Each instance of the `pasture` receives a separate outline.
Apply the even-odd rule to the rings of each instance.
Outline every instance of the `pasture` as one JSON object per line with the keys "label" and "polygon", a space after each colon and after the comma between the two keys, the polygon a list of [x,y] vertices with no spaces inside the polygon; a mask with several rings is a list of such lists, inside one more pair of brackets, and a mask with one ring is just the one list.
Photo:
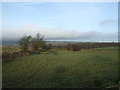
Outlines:
{"label": "pasture", "polygon": [[2,46],[2,52],[8,52],[15,51],[19,50],[19,46]]}
{"label": "pasture", "polygon": [[3,77],[3,84],[2,82],[3,88],[50,88],[82,88],[87,87],[92,88],[92,87],[96,88],[101,87],[106,87],[114,85],[116,85],[118,81],[118,52],[115,47],[115,49],[109,49],[103,48],[99,50],[99,49],[90,50],[72,51],[61,50],[57,51],[58,50],[44,52],[39,54],[34,54],[29,56],[25,56],[19,57],[13,59],[9,62],[3,64],[3,73],[2,71]]}

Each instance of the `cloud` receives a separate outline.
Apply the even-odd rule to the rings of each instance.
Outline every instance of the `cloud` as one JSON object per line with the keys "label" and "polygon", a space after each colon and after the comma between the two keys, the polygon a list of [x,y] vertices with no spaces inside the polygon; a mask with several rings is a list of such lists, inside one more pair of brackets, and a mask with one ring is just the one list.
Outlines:
{"label": "cloud", "polygon": [[99,25],[105,25],[115,23],[115,20],[107,19],[109,20],[103,20],[99,22]]}
{"label": "cloud", "polygon": [[109,33],[102,32],[92,31],[84,32],[73,30],[66,30],[54,28],[43,28],[33,25],[25,25],[27,26],[23,26],[12,29],[4,29],[3,32],[3,39],[7,39],[9,40],[16,39],[16,40],[23,36],[24,34],[29,35],[35,36],[38,32],[39,33],[45,36],[45,40],[72,40],[87,41],[117,41],[117,36],[118,38],[117,32]]}

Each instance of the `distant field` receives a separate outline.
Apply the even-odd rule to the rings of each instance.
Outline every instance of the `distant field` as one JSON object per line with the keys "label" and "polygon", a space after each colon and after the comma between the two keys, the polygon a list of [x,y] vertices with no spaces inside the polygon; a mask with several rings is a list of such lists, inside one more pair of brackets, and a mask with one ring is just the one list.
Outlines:
{"label": "distant field", "polygon": [[116,47],[105,47],[101,48],[93,48],[96,50],[104,50],[102,51],[106,50],[110,50],[111,51],[112,50],[117,51],[119,48],[120,50],[120,48]]}
{"label": "distant field", "polygon": [[[0,50],[2,50],[3,52],[8,52],[8,51],[16,51],[16,50],[19,50],[20,48],[19,46],[3,46],[3,47],[0,47]],[[100,51],[103,50],[104,52],[106,49],[107,51],[110,50],[110,51],[112,50],[112,51],[115,51],[118,50],[118,47],[102,47],[102,48],[92,48],[88,50],[97,50],[98,51],[98,50]],[[53,49],[53,50],[58,50],[59,51],[59,50],[61,51],[61,50],[65,50],[65,49]],[[82,50],[86,50],[86,49],[82,49]],[[2,49],[1,49],[2,48]],[[1,51],[0,52],[1,52]]]}
{"label": "distant field", "polygon": [[4,52],[15,51],[19,49],[19,47],[17,46],[2,46],[2,52]]}
{"label": "distant field", "polygon": [[116,84],[118,79],[118,55],[116,50],[111,50],[110,52],[110,49],[104,48],[104,50],[100,51],[99,49],[95,51],[80,51],[76,52],[72,51],[54,51],[44,52],[40,54],[36,54],[28,56],[19,57],[15,59],[11,60],[12,61],[5,64],[3,64],[3,88],[8,87],[22,87],[31,88],[50,87],[68,87],[72,88],[73,87],[77,88],[82,87],[104,87],[111,86]]}

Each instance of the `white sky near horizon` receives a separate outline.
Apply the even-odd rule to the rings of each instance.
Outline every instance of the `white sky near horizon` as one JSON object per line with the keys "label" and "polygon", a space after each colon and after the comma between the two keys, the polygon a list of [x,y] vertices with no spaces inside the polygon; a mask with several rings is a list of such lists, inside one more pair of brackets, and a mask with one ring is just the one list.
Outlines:
{"label": "white sky near horizon", "polygon": [[118,41],[118,22],[117,24],[118,18],[118,3],[116,2],[67,2],[9,2],[11,3],[6,2],[2,2],[2,12],[3,18],[2,16],[3,24],[3,39],[10,40],[19,38],[25,34],[34,36],[37,34],[35,33],[40,33],[45,36],[46,41],[47,40],[69,40],[88,41]]}

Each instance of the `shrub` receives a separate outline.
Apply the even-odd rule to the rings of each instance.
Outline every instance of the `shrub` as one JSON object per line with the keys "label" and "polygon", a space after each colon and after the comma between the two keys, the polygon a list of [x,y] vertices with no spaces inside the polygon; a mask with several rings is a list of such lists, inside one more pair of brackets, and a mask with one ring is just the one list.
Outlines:
{"label": "shrub", "polygon": [[70,51],[68,50],[79,51],[80,49],[79,44],[67,44],[66,47],[67,50]]}
{"label": "shrub", "polygon": [[5,62],[9,61],[9,59],[15,58],[19,56],[25,56],[30,54],[27,52],[25,53],[22,51],[17,50],[19,51],[14,51],[6,52],[2,52],[2,58],[3,62]]}
{"label": "shrub", "polygon": [[46,47],[47,51],[48,50],[52,49],[52,44],[48,44]]}
{"label": "shrub", "polygon": [[72,50],[72,45],[71,44],[67,44],[66,47],[66,49],[69,50],[67,51]]}
{"label": "shrub", "polygon": [[42,51],[46,49],[45,41],[43,41],[44,36],[42,36],[38,33],[35,38],[32,38],[31,43],[32,49],[35,51]]}
{"label": "shrub", "polygon": [[30,45],[31,36],[25,36],[27,35],[24,36],[21,38],[20,39],[18,42],[18,43],[20,46],[22,51],[25,53],[28,51],[29,43]]}
{"label": "shrub", "polygon": [[78,44],[72,44],[72,50],[75,51],[79,51],[80,49]]}

